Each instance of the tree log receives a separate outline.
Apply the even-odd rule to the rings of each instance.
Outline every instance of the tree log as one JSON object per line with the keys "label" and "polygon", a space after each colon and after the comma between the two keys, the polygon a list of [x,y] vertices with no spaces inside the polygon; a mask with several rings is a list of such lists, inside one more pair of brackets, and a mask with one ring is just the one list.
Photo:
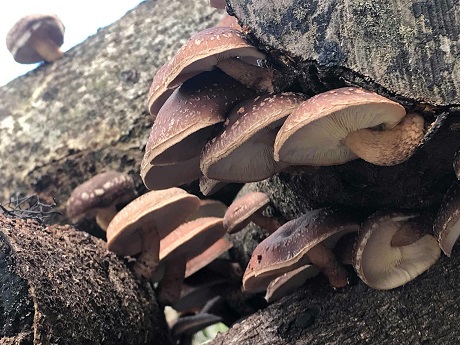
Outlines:
{"label": "tree log", "polygon": [[0,240],[1,312],[0,344],[171,344],[162,308],[157,304],[152,286],[146,282],[138,282],[123,261],[107,250],[104,242],[68,226],[44,226],[34,221],[15,218],[8,218],[0,214]]}

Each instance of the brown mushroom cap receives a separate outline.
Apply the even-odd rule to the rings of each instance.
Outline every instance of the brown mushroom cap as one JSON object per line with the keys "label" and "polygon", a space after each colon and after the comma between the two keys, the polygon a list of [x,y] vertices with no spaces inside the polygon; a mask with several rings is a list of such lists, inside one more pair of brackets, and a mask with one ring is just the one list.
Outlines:
{"label": "brown mushroom cap", "polygon": [[[127,202],[135,198],[135,192],[134,181],[129,175],[114,171],[108,171],[94,176],[90,179],[77,187],[72,191],[71,195],[66,204],[66,208],[67,216],[71,221],[75,222],[84,217],[89,218],[96,217],[100,214],[106,212],[111,214],[101,219],[108,219],[107,225],[116,213],[115,205]],[[105,231],[106,226],[100,224]]]}
{"label": "brown mushroom cap", "polygon": [[347,87],[325,92],[317,95],[304,102],[288,117],[279,131],[275,141],[274,150],[275,160],[298,165],[332,165],[345,163],[358,157],[343,143],[343,139],[351,132],[364,128],[384,127],[384,129],[390,129],[397,125],[405,115],[405,109],[399,104],[377,94],[363,89]]}
{"label": "brown mushroom cap", "polygon": [[7,47],[17,62],[26,64],[39,62],[45,60],[51,62],[57,60],[62,54],[58,48],[63,44],[63,37],[65,29],[63,24],[59,18],[53,14],[35,14],[23,17],[11,28],[6,37],[6,43]]}
{"label": "brown mushroom cap", "polygon": [[[252,288],[259,289],[259,280],[266,284],[266,277],[270,277],[270,281],[283,274],[304,265],[310,261],[306,255],[313,248],[322,242],[327,240],[334,244],[340,236],[350,232],[358,231],[359,226],[356,220],[346,212],[337,209],[329,208],[323,208],[308,212],[302,216],[286,223],[260,243],[253,252],[243,278],[243,286],[248,291],[253,291]],[[327,247],[332,246],[327,243]]]}
{"label": "brown mushroom cap", "polygon": [[177,227],[199,207],[199,198],[179,188],[171,188],[166,190],[152,191],[142,195],[130,203],[125,207],[114,217],[107,230],[107,241],[109,250],[123,256],[138,254],[142,248],[142,238],[139,233],[144,228],[153,229],[158,232],[160,238],[164,238],[168,234]]}
{"label": "brown mushroom cap", "polygon": [[[353,265],[359,277],[369,286],[376,289],[391,289],[405,284],[425,271],[435,263],[440,255],[440,249],[434,237],[430,233],[430,226],[425,225],[426,229],[420,229],[420,222],[414,222],[416,215],[411,215],[393,212],[385,212],[381,211],[370,216],[363,224],[355,245]],[[415,240],[412,243],[392,246],[392,237],[402,228],[406,231],[412,233]]]}
{"label": "brown mushroom cap", "polygon": [[221,322],[222,318],[219,316],[214,315],[205,313],[200,313],[195,315],[183,316],[179,317],[177,321],[172,325],[171,332],[174,337],[178,337],[183,334],[186,335],[191,335],[213,324]]}
{"label": "brown mushroom cap", "polygon": [[313,265],[307,264],[291,271],[285,273],[271,281],[266,290],[265,298],[268,303],[271,303],[293,292],[303,285],[304,285],[307,280],[319,274],[319,270]]}
{"label": "brown mushroom cap", "polygon": [[216,217],[223,218],[227,210],[227,206],[222,202],[218,200],[208,199],[200,200],[200,207],[186,220],[188,221],[204,217]]}
{"label": "brown mushroom cap", "polygon": [[204,267],[213,261],[233,247],[233,244],[225,238],[220,238],[213,244],[204,251],[198,255],[189,259],[186,265],[185,278],[191,275]]}
{"label": "brown mushroom cap", "polygon": [[206,145],[202,154],[200,166],[204,175],[210,178],[227,182],[250,182],[263,180],[281,171],[288,165],[274,161],[273,150],[274,140],[279,129],[288,115],[306,99],[304,95],[293,93],[284,93],[280,94],[260,96],[243,101],[233,108],[229,114],[223,130]]}
{"label": "brown mushroom cap", "polygon": [[173,164],[199,156],[215,125],[225,120],[226,112],[238,101],[250,96],[254,93],[220,71],[215,71],[202,73],[186,82],[172,94],[161,109],[151,130],[144,157],[145,164],[156,164],[162,165]]}
{"label": "brown mushroom cap", "polygon": [[197,256],[203,252],[218,240],[224,236],[225,230],[222,224],[222,219],[215,217],[206,217],[193,220],[183,224],[178,227],[168,235],[161,240],[160,245],[160,260],[171,260],[177,257],[191,258]]}
{"label": "brown mushroom cap", "polygon": [[373,164],[383,166],[390,166],[399,164],[411,157],[423,138],[424,134],[424,120],[422,116],[413,113],[405,116],[399,124],[390,129],[381,131],[369,129],[362,129],[352,132],[345,137],[343,141],[357,156]]}
{"label": "brown mushroom cap", "polygon": [[241,231],[244,228],[251,222],[251,216],[262,209],[269,204],[270,200],[267,194],[260,192],[251,192],[233,201],[232,203],[228,208],[224,216],[223,223],[224,228],[228,230],[226,231],[231,234]]}
{"label": "brown mushroom cap", "polygon": [[218,61],[231,57],[243,57],[245,56],[262,59],[266,56],[249,43],[241,31],[228,27],[212,27],[199,32],[192,36],[179,50],[173,58],[157,72],[153,80],[148,97],[148,105],[151,114],[155,117],[166,99],[165,94],[170,94],[170,89],[175,88],[188,79],[203,72],[212,70]]}
{"label": "brown mushroom cap", "polygon": [[434,223],[434,233],[438,240],[440,247],[447,256],[450,256],[455,243],[460,235],[460,182],[456,181],[453,184],[446,193],[443,200]]}
{"label": "brown mushroom cap", "polygon": [[211,195],[215,193],[220,190],[228,184],[227,182],[218,181],[218,180],[211,179],[205,176],[201,176],[199,182],[199,187],[202,194],[206,196]]}
{"label": "brown mushroom cap", "polygon": [[237,18],[233,16],[227,15],[221,20],[220,20],[216,26],[219,27],[229,27],[237,30],[242,31],[242,29],[238,22]]}

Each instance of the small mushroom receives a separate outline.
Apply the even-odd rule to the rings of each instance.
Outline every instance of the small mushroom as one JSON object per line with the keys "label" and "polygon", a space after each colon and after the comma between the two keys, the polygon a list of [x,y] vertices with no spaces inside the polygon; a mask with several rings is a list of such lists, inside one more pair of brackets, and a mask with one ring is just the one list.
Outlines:
{"label": "small mushroom", "polygon": [[343,141],[356,155],[370,163],[382,166],[392,166],[403,162],[411,157],[423,138],[424,134],[424,120],[422,116],[413,113],[405,116],[400,123],[391,129],[385,130],[362,129],[352,132],[345,137]]}
{"label": "small mushroom", "polygon": [[198,313],[198,314],[179,317],[176,322],[172,325],[171,330],[173,337],[177,339],[184,335],[190,336],[199,331],[211,325],[221,322],[222,318],[218,316],[206,313]]}
{"label": "small mushroom", "polygon": [[[380,211],[370,216],[362,225],[354,250],[353,265],[359,277],[370,287],[383,290],[395,288],[408,282],[424,272],[436,262],[440,256],[440,249],[434,237],[430,234],[431,230],[429,221],[422,222],[418,220],[416,215],[384,211]],[[404,232],[397,235],[397,239],[393,240],[397,232]]]}
{"label": "small mushroom", "polygon": [[183,190],[178,188],[171,188],[165,190],[153,191],[146,193],[134,200],[126,206],[114,217],[107,230],[107,241],[108,249],[119,255],[130,256],[140,254],[133,268],[136,276],[152,279],[159,262],[159,251],[160,241],[189,217],[199,206],[199,199]]}
{"label": "small mushroom", "polygon": [[195,34],[182,46],[171,60],[161,68],[157,72],[153,80],[148,97],[148,104],[150,113],[155,117],[173,90],[187,80],[203,72],[213,70],[219,61],[232,57],[250,57],[254,59],[262,59],[266,56],[250,44],[240,30],[222,26],[205,29]]}
{"label": "small mushroom", "polygon": [[282,225],[278,219],[271,217],[267,217],[263,215],[263,209],[269,204],[270,200],[267,194],[260,192],[251,192],[233,201],[227,210],[224,216],[223,225],[229,234],[237,233],[246,227],[251,222],[265,229],[270,233],[274,232]]}
{"label": "small mushroom", "polygon": [[337,260],[329,248],[344,234],[358,231],[359,227],[358,222],[346,212],[333,208],[323,208],[307,212],[302,216],[286,223],[265,239],[255,248],[243,278],[243,285],[246,291],[253,292],[264,290],[273,279],[308,263],[312,263],[326,276],[333,287],[345,287],[348,283],[348,273],[345,269]]}
{"label": "small mushroom", "polygon": [[278,300],[283,297],[293,292],[303,285],[304,285],[307,280],[317,275],[320,271],[313,265],[307,264],[291,271],[285,273],[271,281],[266,290],[265,298],[268,303],[271,303]]}
{"label": "small mushroom", "polygon": [[259,96],[243,101],[234,107],[229,114],[222,131],[206,145],[202,154],[200,166],[204,175],[212,179],[228,182],[251,182],[263,180],[283,170],[288,165],[274,161],[273,146],[277,133],[287,116],[293,111],[307,98],[303,95],[295,93],[284,93],[273,95]]}
{"label": "small mushroom", "polygon": [[66,204],[67,217],[73,222],[77,222],[82,218],[95,218],[98,225],[105,231],[108,225],[117,212],[117,206],[135,199],[136,193],[133,179],[129,175],[114,171],[108,171],[97,175],[75,188],[72,192]]}
{"label": "small mushroom", "polygon": [[36,63],[44,60],[48,62],[53,62],[61,58],[63,54],[59,47],[63,44],[63,37],[65,29],[63,24],[59,18],[53,14],[36,14],[23,17],[8,31],[6,38],[6,43],[7,47],[17,62],[25,64]]}
{"label": "small mushroom", "polygon": [[211,195],[217,192],[227,185],[229,183],[211,179],[205,176],[201,176],[199,180],[199,187],[202,194],[206,196]]}
{"label": "small mushroom", "polygon": [[386,130],[393,128],[403,119],[406,113],[404,108],[399,104],[377,94],[363,89],[347,87],[324,92],[305,101],[288,117],[279,131],[274,144],[274,154],[275,160],[284,162],[294,165],[311,165],[316,166],[342,164],[359,157],[343,142],[350,133],[363,128],[379,128]]}
{"label": "small mushroom", "polygon": [[460,234],[460,181],[455,181],[448,190],[444,196],[441,206],[434,222],[434,233],[437,238],[440,247],[447,256],[451,256],[452,250]]}
{"label": "small mushroom", "polygon": [[179,298],[182,282],[185,276],[187,260],[197,256],[202,253],[226,234],[222,224],[222,219],[215,217],[205,217],[193,220],[183,224],[175,229],[167,236],[162,239],[160,243],[160,251],[159,256],[161,261],[166,263],[165,275],[160,283],[160,300],[166,304],[172,304]]}

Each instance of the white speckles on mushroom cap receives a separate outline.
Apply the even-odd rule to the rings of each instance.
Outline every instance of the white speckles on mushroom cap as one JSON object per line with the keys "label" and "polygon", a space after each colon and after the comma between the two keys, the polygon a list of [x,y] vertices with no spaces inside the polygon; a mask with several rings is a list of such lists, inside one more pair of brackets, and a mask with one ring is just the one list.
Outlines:
{"label": "white speckles on mushroom cap", "polygon": [[252,256],[244,274],[243,281],[244,286],[256,286],[258,279],[267,276],[274,278],[299,267],[310,261],[305,256],[308,251],[314,246],[337,234],[344,234],[349,232],[358,231],[359,225],[357,221],[347,213],[338,209],[328,208],[323,208],[308,212],[300,217],[286,223],[260,243],[253,252]]}
{"label": "white speckles on mushroom cap", "polygon": [[302,103],[286,120],[278,133],[275,142],[275,160],[300,165],[329,165],[342,164],[354,159],[358,158],[342,141],[349,133],[362,128],[369,128],[381,126],[387,129],[393,127],[400,122],[405,115],[405,110],[401,105],[375,93],[363,89],[347,87],[329,91],[317,95]]}
{"label": "white speckles on mushroom cap", "polygon": [[446,193],[434,223],[434,233],[438,240],[440,247],[447,256],[450,256],[454,245],[460,235],[460,182],[456,181],[449,189]]}
{"label": "white speckles on mushroom cap", "polygon": [[228,208],[224,216],[223,223],[224,227],[226,228],[228,233],[235,233],[241,230],[245,227],[250,223],[250,217],[256,212],[257,212],[267,205],[270,201],[270,200],[267,194],[260,192],[251,192],[233,201],[231,205]]}
{"label": "white speckles on mushroom cap", "polygon": [[212,27],[199,32],[192,36],[179,50],[176,54],[167,64],[163,66],[155,76],[149,91],[148,102],[150,112],[155,117],[164,100],[163,93],[168,92],[168,89],[174,88],[178,86],[186,80],[202,72],[212,70],[218,61],[231,57],[253,57],[258,59],[262,59],[266,56],[250,44],[241,31],[228,27]]}
{"label": "white speckles on mushroom cap", "polygon": [[227,182],[251,182],[263,180],[282,170],[287,165],[274,160],[273,146],[276,133],[288,115],[306,99],[304,95],[293,93],[283,93],[275,95],[259,96],[254,99],[248,99],[236,105],[230,113],[222,131],[206,145],[201,157],[200,167],[204,175],[210,178]]}
{"label": "white speckles on mushroom cap", "polygon": [[134,183],[131,177],[126,174],[114,171],[108,171],[97,175],[75,188],[72,192],[67,202],[66,207],[67,217],[73,221],[75,221],[84,216],[93,216],[98,209],[108,207],[117,203],[122,202],[121,199],[129,200],[134,198],[135,194]]}
{"label": "white speckles on mushroom cap", "polygon": [[394,235],[403,225],[410,229],[411,221],[416,216],[399,213],[387,212],[382,212],[376,213],[370,217],[363,224],[357,240],[355,244],[355,249],[353,265],[360,278],[368,285],[376,289],[391,289],[403,285],[416,277],[428,269],[440,257],[440,249],[435,239],[432,235],[427,234],[410,244],[396,247],[391,246],[391,242]]}
{"label": "white speckles on mushroom cap", "polygon": [[169,188],[169,189],[157,191],[152,191],[142,195],[134,200],[122,209],[113,219],[109,225],[107,231],[107,241],[109,250],[121,255],[134,255],[140,252],[142,247],[142,239],[139,232],[145,227],[153,230],[158,231],[160,238],[163,238],[178,226],[199,207],[199,198],[179,188]]}
{"label": "white speckles on mushroom cap", "polygon": [[35,14],[23,17],[11,28],[6,37],[6,44],[8,49],[11,53],[16,61],[20,63],[33,63],[43,61],[43,57],[38,54],[30,43],[31,40],[35,39],[35,36],[41,35],[45,35],[59,46],[63,45],[63,37],[65,29],[63,24],[59,18],[53,14]]}
{"label": "white speckles on mushroom cap", "polygon": [[160,241],[160,260],[169,260],[179,256],[183,256],[188,259],[197,256],[213,245],[217,241],[224,236],[225,230],[222,224],[222,218],[212,217],[203,217],[188,222],[181,225]]}
{"label": "white speckles on mushroom cap", "polygon": [[213,126],[225,120],[225,115],[237,101],[250,97],[254,93],[220,71],[204,72],[186,82],[172,94],[160,111],[155,122],[152,127],[146,148],[144,159],[147,163],[158,164],[172,164],[179,161],[187,160],[199,155],[213,129]]}

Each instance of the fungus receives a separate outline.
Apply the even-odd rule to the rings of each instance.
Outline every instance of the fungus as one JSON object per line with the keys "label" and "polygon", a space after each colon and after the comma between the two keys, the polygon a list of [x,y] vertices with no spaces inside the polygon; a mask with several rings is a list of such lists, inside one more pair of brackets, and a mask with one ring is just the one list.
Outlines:
{"label": "fungus", "polygon": [[186,265],[185,274],[185,278],[191,275],[206,266],[233,247],[233,244],[225,238],[220,238],[213,244],[208,248],[201,253],[196,256],[192,257],[187,261]]}
{"label": "fungus", "polygon": [[383,166],[391,166],[401,163],[410,158],[420,143],[424,135],[424,121],[423,117],[417,114],[408,114],[393,128],[385,130],[362,129],[349,133],[343,140],[350,150],[362,159],[373,164]]}
{"label": "fungus", "polygon": [[262,59],[266,56],[249,43],[242,32],[236,29],[221,26],[205,29],[193,35],[178,51],[172,59],[158,70],[153,80],[148,97],[148,101],[149,111],[155,118],[163,104],[172,92],[171,90],[177,87],[187,80],[203,72],[213,70],[219,61],[232,57],[249,57],[253,59]]}
{"label": "fungus", "polygon": [[399,104],[377,94],[363,89],[347,87],[333,90],[319,94],[305,101],[288,117],[279,131],[274,144],[274,154],[275,160],[297,165],[311,165],[316,166],[342,164],[359,157],[344,144],[344,140],[350,133],[363,128],[380,128],[386,130],[393,128],[402,120],[406,113],[404,108]]}
{"label": "fungus", "polygon": [[117,212],[117,205],[129,202],[136,197],[134,182],[130,176],[126,174],[114,171],[108,171],[97,175],[75,188],[72,192],[66,204],[67,217],[73,222],[77,222],[82,218],[95,218],[98,225],[105,231],[108,225]]}
{"label": "fungus", "polygon": [[133,268],[137,276],[152,279],[158,265],[160,240],[164,238],[190,216],[199,206],[199,199],[183,190],[178,188],[172,188],[164,190],[148,192],[134,200],[126,206],[114,217],[107,230],[107,241],[108,249],[119,255],[130,256],[140,254]]}
{"label": "fungus", "polygon": [[[224,121],[226,113],[237,101],[248,97],[254,93],[218,70],[210,72],[205,72],[189,80],[174,92],[161,109],[151,130],[142,164],[142,170],[141,175],[147,187],[155,189],[161,187],[175,185],[178,179],[177,175],[191,174],[187,171],[199,171],[199,158],[201,151],[216,125]],[[190,162],[189,168],[179,170],[174,174],[162,174],[163,179],[156,179],[148,175],[154,174],[158,167],[169,167],[185,162]]]}
{"label": "fungus", "polygon": [[263,291],[274,278],[309,263],[314,264],[328,279],[330,283],[334,288],[347,286],[348,282],[348,273],[345,269],[337,260],[329,248],[344,234],[358,231],[359,227],[357,221],[346,212],[331,208],[324,208],[310,211],[298,218],[286,223],[265,239],[255,248],[243,278],[243,287],[250,292]]}
{"label": "fungus", "polygon": [[223,129],[217,136],[207,143],[202,153],[200,166],[203,174],[209,178],[226,182],[251,182],[263,180],[283,170],[288,165],[274,160],[273,146],[277,133],[287,116],[293,111],[306,99],[303,95],[294,93],[281,93],[283,94],[261,96],[243,101],[233,108],[229,114]]}
{"label": "fungus", "polygon": [[206,196],[211,195],[217,192],[227,185],[228,185],[228,183],[209,178],[205,176],[201,176],[199,180],[199,187],[202,194]]}
{"label": "fungus", "polygon": [[319,270],[313,265],[307,264],[302,266],[291,271],[285,273],[271,281],[266,290],[265,299],[269,304],[293,292],[303,285],[304,285],[306,281],[319,273]]}
{"label": "fungus", "polygon": [[[383,290],[395,288],[408,282],[424,272],[436,262],[440,256],[440,249],[434,237],[430,234],[431,230],[427,221],[422,222],[414,215],[385,211],[380,211],[370,216],[362,225],[355,247],[353,265],[359,277],[370,287]],[[398,232],[403,232],[407,234],[401,234],[394,240],[394,235]]]}
{"label": "fungus", "polygon": [[166,304],[172,304],[179,298],[182,282],[185,276],[187,260],[197,256],[202,253],[226,234],[222,224],[222,219],[215,217],[205,217],[193,220],[183,224],[175,229],[167,236],[162,239],[160,243],[160,251],[159,256],[161,261],[166,263],[165,275],[160,283],[160,300]]}
{"label": "fungus", "polygon": [[267,194],[260,192],[251,192],[233,201],[227,210],[224,216],[223,223],[224,227],[229,234],[237,233],[246,227],[251,222],[265,229],[270,233],[275,232],[281,225],[280,221],[272,217],[267,217],[262,214],[265,207],[269,204],[270,200]]}
{"label": "fungus", "polygon": [[59,47],[63,44],[63,37],[65,29],[63,24],[59,18],[53,14],[36,14],[23,17],[8,31],[6,38],[6,46],[13,56],[14,60],[20,63],[27,64],[39,62],[44,60],[48,62],[53,62],[61,58],[63,54]]}
{"label": "fungus", "polygon": [[460,234],[460,182],[455,181],[445,194],[440,208],[434,222],[434,233],[437,238],[440,247],[447,256],[451,256],[452,250]]}
{"label": "fungus", "polygon": [[186,220],[188,221],[203,217],[216,217],[223,218],[228,207],[222,202],[217,200],[207,199],[204,200],[200,200],[200,207]]}

